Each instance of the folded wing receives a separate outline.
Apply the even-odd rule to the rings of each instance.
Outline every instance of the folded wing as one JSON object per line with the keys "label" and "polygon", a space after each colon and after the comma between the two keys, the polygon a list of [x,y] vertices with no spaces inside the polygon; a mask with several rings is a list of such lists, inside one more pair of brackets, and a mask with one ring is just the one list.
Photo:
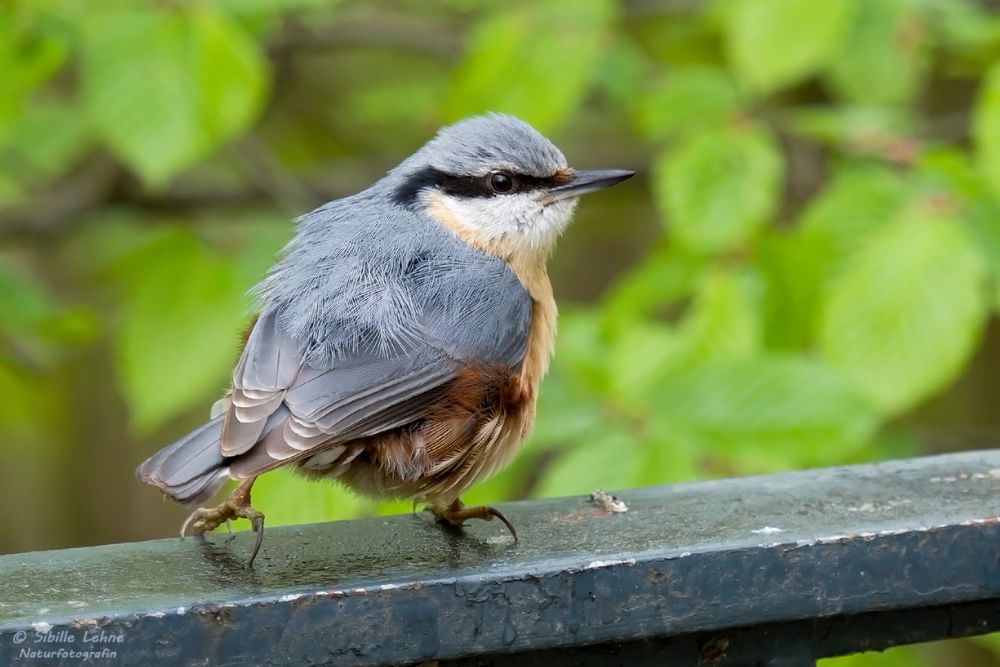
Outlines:
{"label": "folded wing", "polygon": [[442,388],[468,363],[503,363],[515,368],[524,356],[533,305],[526,291],[508,269],[501,282],[494,280],[488,292],[481,292],[476,303],[458,308],[446,298],[430,298],[420,306],[418,322],[410,323],[407,337],[399,337],[389,349],[375,345],[362,345],[334,356],[322,369],[308,364],[274,312],[265,311],[255,324],[234,374],[232,400],[223,422],[220,448],[232,478],[247,478],[348,441],[395,429],[424,417]]}

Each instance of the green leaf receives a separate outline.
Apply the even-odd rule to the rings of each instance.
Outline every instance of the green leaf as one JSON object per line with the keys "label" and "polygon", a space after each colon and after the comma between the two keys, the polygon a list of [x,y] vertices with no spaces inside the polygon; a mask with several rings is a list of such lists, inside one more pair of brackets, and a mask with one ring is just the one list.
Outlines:
{"label": "green leaf", "polygon": [[530,438],[530,445],[532,449],[570,446],[582,439],[599,426],[607,416],[599,394],[583,385],[558,363],[545,379],[540,391],[535,422]]}
{"label": "green leaf", "polygon": [[375,502],[358,496],[339,484],[303,478],[288,470],[283,469],[261,476],[254,486],[253,492],[255,504],[266,509],[267,526],[297,525],[356,518],[364,514],[376,514]]}
{"label": "green leaf", "polygon": [[235,24],[197,5],[187,13],[174,9],[110,13],[88,23],[83,60],[84,103],[87,113],[99,133],[115,152],[153,186],[161,185],[174,175],[205,156],[225,140],[243,131],[260,110],[266,87],[265,63],[253,41]]}
{"label": "green leaf", "polygon": [[228,377],[238,350],[240,329],[245,327],[248,285],[237,280],[233,264],[183,229],[174,228],[118,263],[115,276],[122,293],[122,304],[115,334],[115,359],[120,382],[136,428],[146,433],[184,409],[200,404],[208,405],[228,386]]}
{"label": "green leaf", "polygon": [[825,280],[831,251],[830,244],[815,236],[798,232],[788,233],[782,230],[762,236],[755,248],[755,265],[765,280],[765,293],[763,301],[763,338],[768,349],[789,351],[803,348],[811,339],[814,331],[821,291]]}
{"label": "green leaf", "polygon": [[910,107],[890,107],[863,105],[851,105],[842,107],[812,106],[795,108],[787,114],[788,123],[794,132],[849,154],[870,155],[886,162],[908,164],[916,158],[920,147],[911,136],[914,131],[915,115]]}
{"label": "green leaf", "polygon": [[264,209],[245,209],[241,210],[226,210],[226,220],[215,220],[204,226],[204,237],[212,245],[225,251],[232,264],[234,274],[239,281],[247,285],[255,284],[263,278],[266,271],[275,261],[281,250],[291,238],[294,229],[285,211]]}
{"label": "green leaf", "polygon": [[670,11],[656,12],[643,12],[641,20],[629,20],[627,34],[634,39],[648,57],[659,63],[667,63],[671,65],[696,65],[720,61],[718,28],[713,20],[703,20],[714,13],[708,2],[704,4],[707,10],[704,14],[699,13],[697,20],[678,20],[679,14]]}
{"label": "green leaf", "polygon": [[459,66],[445,104],[445,114],[452,120],[489,110],[511,113],[524,119],[543,131],[558,125],[579,106],[594,76],[601,57],[609,45],[607,32],[613,15],[614,4],[609,0],[586,0],[569,4],[551,0],[520,5],[491,14],[477,24],[472,30],[465,59]]}
{"label": "green leaf", "polygon": [[310,10],[322,10],[341,4],[341,0],[212,0],[212,6],[227,15],[255,18],[262,16],[268,17],[290,12],[304,13]]}
{"label": "green leaf", "polygon": [[855,166],[849,165],[837,172],[819,195],[812,200],[803,212],[798,223],[804,235],[828,245],[831,268],[835,270],[854,254],[870,235],[876,233],[893,219],[912,194],[912,188],[899,173],[884,167],[868,165]]}
{"label": "green leaf", "polygon": [[168,226],[150,223],[149,218],[142,215],[134,208],[104,208],[96,211],[80,222],[79,227],[71,233],[67,247],[67,262],[74,266],[81,267],[83,273],[90,278],[107,278],[120,261],[172,230]]}
{"label": "green leaf", "polygon": [[90,129],[75,107],[69,104],[40,100],[33,103],[31,113],[25,114],[11,124],[11,131],[6,144],[0,141],[0,150],[9,150],[12,157],[7,160],[11,165],[12,177],[51,178],[60,175],[77,161],[90,146],[92,138]]}
{"label": "green leaf", "polygon": [[27,198],[26,193],[19,177],[10,170],[0,169],[0,208],[12,207],[24,203]]}
{"label": "green leaf", "polygon": [[137,12],[112,13],[90,23],[83,55],[83,94],[86,111],[96,129],[112,149],[150,184],[162,184],[172,175],[193,163],[206,152],[205,138],[199,127],[195,110],[197,105],[188,64],[187,24],[184,16],[176,12]]}
{"label": "green leaf", "polygon": [[754,276],[726,270],[713,270],[702,275],[697,285],[692,308],[679,326],[672,327],[656,322],[634,322],[617,336],[613,343],[607,362],[610,367],[611,389],[617,401],[625,405],[645,405],[650,386],[682,367],[707,360],[741,359],[749,357],[759,350],[761,335],[759,304],[759,286]]}
{"label": "green leaf", "polygon": [[800,216],[795,233],[784,238],[773,236],[757,245],[757,264],[767,280],[765,328],[768,347],[778,349],[796,349],[812,341],[818,326],[820,305],[823,291],[870,236],[876,233],[892,220],[914,193],[915,187],[898,172],[879,165],[849,163],[838,170],[823,190],[809,203]]}
{"label": "green leaf", "polygon": [[[349,111],[352,118],[364,118],[367,126],[377,130],[382,127],[389,133],[386,139],[390,141],[394,138],[390,131],[395,130],[401,125],[437,120],[441,99],[445,92],[447,82],[444,77],[417,71],[416,66],[403,71],[396,69],[395,73],[379,72],[377,79],[347,95],[343,102],[344,111]],[[399,105],[399,99],[406,99],[406,105]]]}
{"label": "green leaf", "polygon": [[596,67],[596,76],[599,93],[605,95],[613,105],[628,109],[634,109],[638,103],[636,91],[642,89],[652,65],[638,46],[626,37],[619,36],[599,60]]}
{"label": "green leaf", "polygon": [[638,448],[635,437],[623,430],[610,430],[581,445],[567,450],[547,471],[537,489],[538,497],[547,497],[587,494],[598,489],[613,490],[632,487],[641,473],[643,462],[642,452]]}
{"label": "green leaf", "polygon": [[868,652],[833,658],[822,659],[817,662],[818,667],[931,667],[938,663],[928,646],[902,646],[889,649],[883,652]]}
{"label": "green leaf", "polygon": [[909,0],[861,0],[855,3],[855,10],[843,45],[830,67],[828,80],[838,95],[850,101],[877,104],[903,103],[909,101],[919,89],[928,65],[928,43],[924,19]]}
{"label": "green leaf", "polygon": [[607,344],[602,336],[601,323],[598,313],[589,310],[575,309],[560,312],[558,336],[556,343],[557,353],[553,361],[553,367],[558,367],[576,382],[589,389],[600,391],[608,387],[608,370],[604,360],[607,353]]}
{"label": "green leaf", "polygon": [[95,334],[96,325],[90,313],[78,308],[68,308],[54,299],[47,289],[38,282],[30,272],[12,262],[8,263],[0,256],[0,324],[0,358],[12,352],[14,359],[38,367],[47,367],[53,365],[69,345],[89,342]]}
{"label": "green leaf", "polygon": [[[637,399],[644,402],[651,385],[688,361],[691,356],[691,349],[694,345],[691,338],[678,329],[659,322],[635,321],[620,333],[614,341],[606,362],[610,368],[611,389],[616,399],[625,405],[630,405]],[[642,410],[641,405],[636,410]]]}
{"label": "green leaf", "polygon": [[739,99],[735,86],[723,70],[705,66],[690,66],[671,70],[658,84],[645,90],[637,112],[637,123],[646,136],[654,140],[659,140],[688,129],[720,124],[738,108]]}
{"label": "green leaf", "polygon": [[691,292],[703,267],[707,261],[705,257],[687,252],[677,244],[661,244],[643,261],[631,269],[613,285],[603,300],[601,311],[605,329],[612,332],[629,327],[636,318],[645,318],[666,312],[667,307],[687,297]]}
{"label": "green leaf", "polygon": [[63,36],[44,23],[19,16],[17,11],[9,11],[6,7],[0,14],[0,101],[0,142],[4,141],[13,130],[10,124],[27,110],[25,103],[31,93],[56,73],[66,61],[69,50]]}
{"label": "green leaf", "polygon": [[614,341],[609,360],[612,368],[612,385],[620,396],[639,401],[650,383],[679,367],[707,360],[738,359],[753,355],[759,348],[761,330],[759,312],[759,287],[755,276],[726,269],[713,269],[702,274],[697,281],[690,310],[678,325],[671,327],[655,322],[637,323]]}
{"label": "green leaf", "polygon": [[990,198],[990,192],[981,173],[976,169],[968,152],[960,147],[943,145],[930,148],[922,152],[916,164],[917,172],[925,187],[943,192],[952,192],[966,200],[986,200]]}
{"label": "green leaf", "polygon": [[705,452],[703,445],[697,437],[683,431],[673,419],[668,416],[662,416],[651,411],[644,416],[642,428],[637,435],[643,460],[639,475],[629,487],[656,485],[694,480],[705,476],[699,465]]}
{"label": "green leaf", "polygon": [[1000,62],[987,71],[974,109],[973,128],[973,136],[978,166],[991,190],[995,198],[1000,199]]}
{"label": "green leaf", "polygon": [[937,41],[951,52],[957,55],[975,58],[978,70],[981,63],[988,62],[995,58],[995,48],[1000,37],[1000,22],[993,8],[973,0],[956,0],[958,1],[922,3],[928,25]]}
{"label": "green leaf", "polygon": [[550,453],[525,445],[525,449],[515,457],[510,467],[482,481],[463,493],[462,500],[468,505],[489,505],[505,500],[521,499],[533,489],[529,488],[539,477],[539,473],[549,460]]}
{"label": "green leaf", "polygon": [[0,312],[4,313],[0,321],[0,332],[22,332],[44,320],[54,317],[58,312],[58,308],[48,293],[39,285],[28,277],[23,269],[16,270],[14,263],[5,260],[0,263]]}
{"label": "green leaf", "polygon": [[902,412],[954,380],[974,349],[985,321],[986,307],[983,261],[964,233],[960,221],[945,212],[935,211],[933,202],[923,202],[868,238],[831,286],[824,305],[818,341],[822,355],[876,405],[889,414]]}
{"label": "green leaf", "polygon": [[969,641],[979,645],[988,650],[996,658],[1000,658],[1000,632],[994,632],[992,633],[972,638]]}
{"label": "green leaf", "polygon": [[71,404],[69,388],[59,382],[62,377],[48,373],[33,373],[11,363],[0,349],[0,395],[3,399],[0,403],[0,432],[5,450],[19,461],[21,457],[44,459],[47,465],[51,466],[54,454],[49,450],[56,448],[70,437],[65,431],[68,424],[65,416]]}
{"label": "green leaf", "polygon": [[840,376],[822,364],[796,356],[759,355],[745,359],[706,362],[666,377],[650,391],[655,414],[698,438],[708,450],[758,470],[772,469],[777,461],[786,465],[820,464],[836,462],[866,443],[877,424],[875,412]]}
{"label": "green leaf", "polygon": [[765,94],[798,82],[815,73],[835,60],[850,21],[853,4],[852,0],[732,0],[723,11],[725,45],[730,60],[738,76],[754,91]]}
{"label": "green leaf", "polygon": [[749,357],[759,350],[761,338],[760,304],[761,286],[755,274],[722,268],[709,271],[702,275],[696,288],[692,310],[681,326],[681,330],[691,344],[689,351],[692,360],[736,359]]}
{"label": "green leaf", "polygon": [[746,124],[697,133],[681,144],[664,152],[655,165],[654,190],[670,231],[680,242],[694,249],[708,251],[721,251],[736,248],[746,243],[777,209],[784,171],[782,155],[769,132],[756,124]]}
{"label": "green leaf", "polygon": [[261,109],[267,89],[266,64],[254,40],[234,23],[213,12],[198,9],[190,16],[193,35],[193,64],[197,77],[197,90],[199,95],[198,116],[202,128],[211,142],[218,143],[241,133],[250,125]]}
{"label": "green leaf", "polygon": [[918,164],[919,174],[928,191],[945,193],[945,197],[953,196],[960,198],[966,226],[975,247],[979,251],[990,270],[993,289],[993,308],[1000,308],[1000,201],[992,197],[981,173],[975,169],[967,152],[956,147],[940,147],[923,153]]}

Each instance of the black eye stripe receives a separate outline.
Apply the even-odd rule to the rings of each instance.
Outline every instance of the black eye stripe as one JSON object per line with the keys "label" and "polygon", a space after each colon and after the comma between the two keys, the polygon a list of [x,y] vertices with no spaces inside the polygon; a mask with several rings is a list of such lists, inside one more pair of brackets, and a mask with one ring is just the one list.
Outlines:
{"label": "black eye stripe", "polygon": [[404,182],[397,187],[393,194],[393,198],[396,203],[408,207],[413,205],[424,189],[433,188],[450,195],[463,198],[484,198],[547,189],[567,182],[568,176],[560,173],[550,177],[542,177],[506,172],[512,180],[512,186],[508,191],[498,194],[491,186],[491,179],[494,172],[478,177],[454,175],[431,167],[426,167],[412,175]]}

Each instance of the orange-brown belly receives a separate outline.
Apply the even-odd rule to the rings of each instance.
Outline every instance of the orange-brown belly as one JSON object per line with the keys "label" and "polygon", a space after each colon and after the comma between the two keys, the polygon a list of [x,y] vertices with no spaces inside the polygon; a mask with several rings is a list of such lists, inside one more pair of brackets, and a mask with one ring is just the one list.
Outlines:
{"label": "orange-brown belly", "polygon": [[376,436],[346,443],[327,467],[310,466],[307,458],[300,465],[302,471],[311,476],[335,476],[359,493],[377,497],[398,497],[426,499],[444,503],[455,499],[474,483],[498,471],[510,462],[530,428],[535,414],[535,390],[531,383],[525,383],[520,373],[502,365],[487,366],[473,365],[462,369],[457,377],[445,386],[425,418],[404,427]]}

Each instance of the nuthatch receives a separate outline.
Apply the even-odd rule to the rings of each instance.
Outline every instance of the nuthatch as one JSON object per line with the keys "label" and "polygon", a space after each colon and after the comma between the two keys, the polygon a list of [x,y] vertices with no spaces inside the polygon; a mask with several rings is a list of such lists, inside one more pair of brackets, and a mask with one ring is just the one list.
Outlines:
{"label": "nuthatch", "polygon": [[621,182],[634,174],[626,170],[573,171],[557,148],[525,122],[511,116],[494,114],[464,120],[448,127],[367,190],[324,205],[300,218],[296,235],[257,289],[259,314],[250,330],[221,414],[142,463],[136,475],[182,503],[204,503],[229,479],[242,482],[221,506],[194,510],[180,531],[201,534],[235,517],[249,518],[257,535],[256,556],[263,532],[263,514],[250,506],[251,486],[258,475],[282,466],[292,466],[309,477],[335,478],[364,495],[422,500],[441,522],[457,526],[470,518],[502,520],[517,539],[511,522],[495,507],[465,507],[459,497],[467,488],[507,465],[532,427],[539,386],[553,350],[557,311],[545,264],[557,238],[569,222],[579,196]]}

